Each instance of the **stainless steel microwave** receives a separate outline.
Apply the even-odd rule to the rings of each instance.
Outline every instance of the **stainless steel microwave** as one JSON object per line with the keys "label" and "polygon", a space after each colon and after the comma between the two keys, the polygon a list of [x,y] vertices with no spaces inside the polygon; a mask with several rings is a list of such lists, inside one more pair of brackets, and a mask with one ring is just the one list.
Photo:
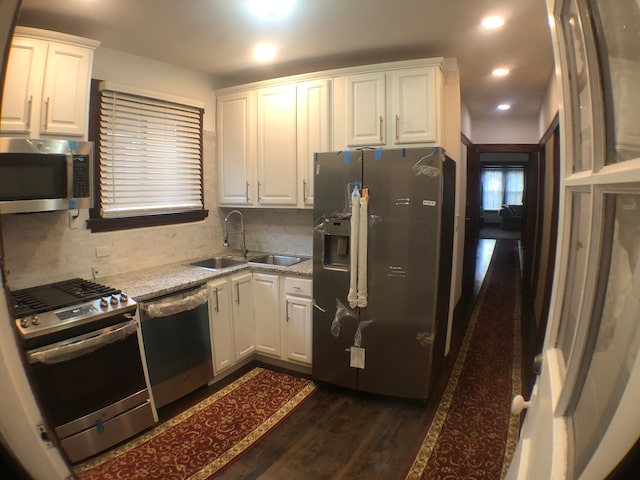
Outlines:
{"label": "stainless steel microwave", "polygon": [[81,208],[91,208],[93,204],[93,142],[67,140],[14,138],[5,137],[0,139],[0,214],[15,213],[38,212]]}

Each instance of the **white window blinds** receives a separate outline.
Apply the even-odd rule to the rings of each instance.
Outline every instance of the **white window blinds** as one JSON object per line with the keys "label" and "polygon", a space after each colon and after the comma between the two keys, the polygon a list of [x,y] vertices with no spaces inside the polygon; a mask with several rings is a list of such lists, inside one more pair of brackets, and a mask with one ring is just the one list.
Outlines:
{"label": "white window blinds", "polygon": [[101,213],[102,218],[114,218],[184,212],[203,209],[202,184],[202,112],[200,108],[160,99],[103,89],[100,96],[99,145],[99,162]]}

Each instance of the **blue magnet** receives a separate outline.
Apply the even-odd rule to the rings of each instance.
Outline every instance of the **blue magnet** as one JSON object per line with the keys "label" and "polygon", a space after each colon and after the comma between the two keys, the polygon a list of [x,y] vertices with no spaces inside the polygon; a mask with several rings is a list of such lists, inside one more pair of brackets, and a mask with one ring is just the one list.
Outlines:
{"label": "blue magnet", "polygon": [[98,433],[104,433],[104,424],[102,420],[98,419],[96,422],[96,426]]}
{"label": "blue magnet", "polygon": [[75,199],[72,198],[69,200],[68,209],[75,209],[77,208],[77,204]]}
{"label": "blue magnet", "polygon": [[375,160],[381,160],[382,156],[382,148],[377,148],[375,151]]}
{"label": "blue magnet", "polygon": [[344,154],[344,163],[345,165],[349,165],[350,163],[350,151],[345,151]]}
{"label": "blue magnet", "polygon": [[406,157],[406,148],[403,148],[402,151],[402,156],[405,157]]}

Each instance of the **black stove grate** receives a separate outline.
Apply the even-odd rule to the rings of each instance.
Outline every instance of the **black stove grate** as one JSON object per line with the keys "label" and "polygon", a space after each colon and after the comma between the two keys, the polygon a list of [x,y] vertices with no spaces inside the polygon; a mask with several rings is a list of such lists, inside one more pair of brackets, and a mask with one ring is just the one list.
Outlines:
{"label": "black stove grate", "polygon": [[120,290],[79,278],[12,292],[11,293],[15,317],[20,318],[25,316],[38,314],[77,304],[120,293]]}

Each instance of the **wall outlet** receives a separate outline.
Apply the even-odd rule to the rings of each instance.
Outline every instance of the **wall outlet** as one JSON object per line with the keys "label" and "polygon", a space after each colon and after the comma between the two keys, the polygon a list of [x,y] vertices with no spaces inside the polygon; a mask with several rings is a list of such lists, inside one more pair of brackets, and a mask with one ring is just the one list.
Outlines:
{"label": "wall outlet", "polygon": [[102,257],[106,257],[110,255],[110,247],[108,246],[98,246],[100,247],[96,247],[96,257],[100,258]]}

